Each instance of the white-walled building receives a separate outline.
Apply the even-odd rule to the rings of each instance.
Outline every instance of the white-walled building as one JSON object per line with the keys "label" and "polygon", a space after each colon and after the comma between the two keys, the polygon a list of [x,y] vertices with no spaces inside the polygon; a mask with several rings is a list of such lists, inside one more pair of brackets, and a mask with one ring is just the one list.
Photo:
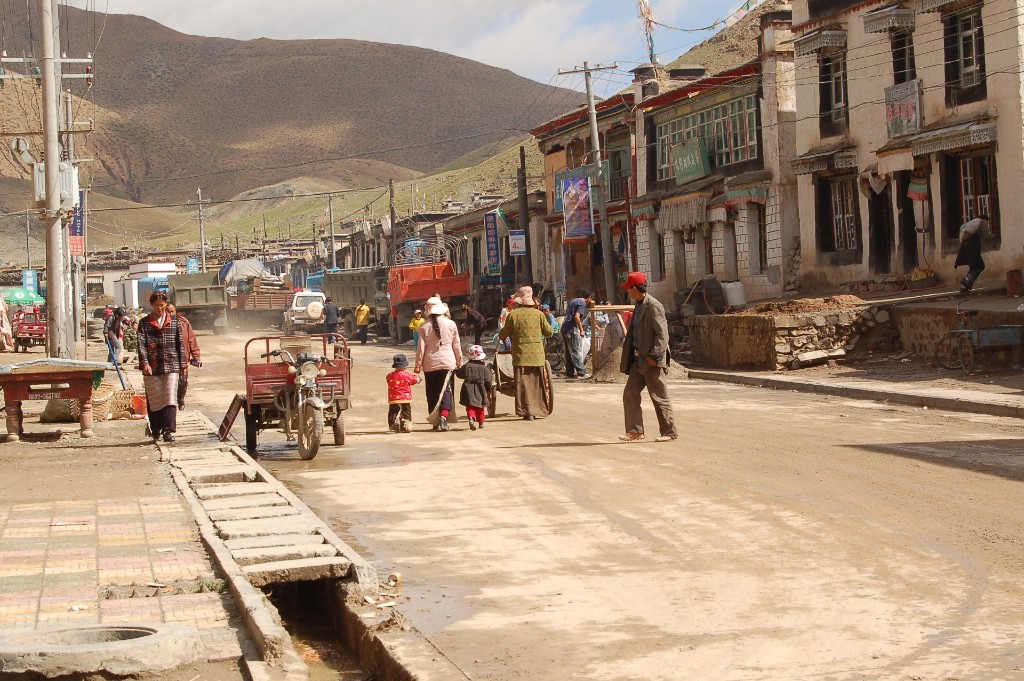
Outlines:
{"label": "white-walled building", "polygon": [[929,267],[948,282],[964,275],[953,270],[960,224],[984,212],[991,216],[992,233],[983,240],[990,281],[1024,262],[1024,232],[1017,218],[1024,214],[1024,133],[1021,65],[1024,61],[1024,25],[1020,0],[793,0],[796,59],[798,182],[804,284],[814,287],[902,274]]}

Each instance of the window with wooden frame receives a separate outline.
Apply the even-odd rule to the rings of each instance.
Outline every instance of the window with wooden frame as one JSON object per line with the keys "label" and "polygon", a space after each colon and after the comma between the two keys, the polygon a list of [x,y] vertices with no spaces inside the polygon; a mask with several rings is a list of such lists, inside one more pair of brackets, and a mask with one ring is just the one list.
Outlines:
{"label": "window with wooden frame", "polygon": [[912,31],[900,31],[891,33],[890,40],[892,53],[894,80],[894,84],[900,84],[917,79],[916,64]]}
{"label": "window with wooden frame", "polygon": [[945,158],[944,209],[946,216],[944,223],[945,237],[950,240],[958,239],[961,225],[983,214],[989,216],[990,232],[995,236],[999,235],[998,225],[999,221],[995,213],[997,206],[996,187],[997,189],[995,155],[989,152],[957,156],[949,156]]}
{"label": "window with wooden frame", "polygon": [[943,19],[944,25],[946,92],[946,104],[950,107],[985,99],[987,95],[985,76],[985,53],[980,4],[965,11],[949,15]]}
{"label": "window with wooden frame", "polygon": [[819,57],[819,113],[820,133],[823,137],[834,136],[844,133],[848,127],[848,113],[846,59],[845,53],[830,53]]}
{"label": "window with wooden frame", "polygon": [[748,254],[749,269],[752,274],[763,274],[768,268],[768,232],[766,207],[758,203],[748,203],[747,207],[748,243],[750,247]]}
{"label": "window with wooden frame", "polygon": [[681,117],[657,125],[656,129],[657,147],[657,180],[665,180],[674,177],[674,171],[671,154],[671,147],[683,141],[683,118]]}
{"label": "window with wooden frame", "polygon": [[817,178],[817,200],[816,217],[819,247],[820,252],[832,252],[855,251],[860,248],[860,233],[858,203],[855,176],[845,178]]}
{"label": "window with wooden frame", "polygon": [[758,158],[759,154],[757,131],[757,95],[747,95],[688,115],[683,117],[684,140],[702,137],[705,141],[712,166],[720,167]]}

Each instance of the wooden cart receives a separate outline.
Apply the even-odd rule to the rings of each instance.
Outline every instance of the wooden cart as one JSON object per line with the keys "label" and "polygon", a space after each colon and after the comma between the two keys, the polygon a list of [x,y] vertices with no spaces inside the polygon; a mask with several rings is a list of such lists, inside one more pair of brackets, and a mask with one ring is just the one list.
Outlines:
{"label": "wooden cart", "polygon": [[[515,395],[515,378],[511,351],[499,350],[494,353],[490,363],[492,386],[489,396],[488,417],[493,418],[496,414],[497,397],[499,393],[514,399]],[[545,362],[544,371],[547,388],[545,392],[546,402],[549,413],[553,411],[554,399],[554,393],[552,385],[552,370],[549,362]]]}

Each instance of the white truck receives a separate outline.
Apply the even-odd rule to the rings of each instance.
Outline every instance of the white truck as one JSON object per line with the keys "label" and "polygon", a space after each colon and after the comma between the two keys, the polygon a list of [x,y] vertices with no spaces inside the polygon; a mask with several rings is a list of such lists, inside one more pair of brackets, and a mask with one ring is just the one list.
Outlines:
{"label": "white truck", "polygon": [[298,332],[309,333],[322,333],[324,321],[324,309],[326,302],[326,297],[324,293],[317,291],[303,290],[294,294],[290,307],[285,311],[282,326],[283,332],[287,335],[292,335]]}

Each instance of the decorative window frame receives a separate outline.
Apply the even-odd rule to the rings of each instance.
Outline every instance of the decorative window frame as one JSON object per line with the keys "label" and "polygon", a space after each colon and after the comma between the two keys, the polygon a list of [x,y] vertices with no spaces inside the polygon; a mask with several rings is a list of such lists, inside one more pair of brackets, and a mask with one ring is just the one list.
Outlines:
{"label": "decorative window frame", "polygon": [[847,46],[847,34],[845,30],[832,30],[820,29],[807,34],[796,39],[794,43],[795,53],[797,57],[807,56],[841,50]]}
{"label": "decorative window frame", "polygon": [[869,33],[883,33],[897,31],[912,31],[916,24],[916,14],[914,10],[894,6],[868,12],[863,15],[864,32]]}

